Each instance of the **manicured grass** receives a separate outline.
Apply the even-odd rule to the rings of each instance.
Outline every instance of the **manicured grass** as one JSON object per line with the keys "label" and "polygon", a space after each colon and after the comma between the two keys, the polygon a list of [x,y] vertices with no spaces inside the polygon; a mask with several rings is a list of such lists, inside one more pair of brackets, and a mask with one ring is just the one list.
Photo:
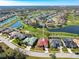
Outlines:
{"label": "manicured grass", "polygon": [[17,43],[21,41],[18,39],[13,39],[12,43],[13,41],[13,43]]}
{"label": "manicured grass", "polygon": [[21,20],[18,16],[19,22],[20,20],[22,25],[23,23],[24,28],[22,29],[27,30],[30,32],[30,33],[39,38],[43,37],[47,38],[51,35],[52,36],[58,37],[56,36],[61,37],[73,37],[71,38],[75,37],[79,37],[79,35],[77,34],[70,33],[62,32],[48,32],[48,31],[45,27],[44,32],[44,36],[43,33],[43,29],[41,28],[35,28],[32,26],[28,25],[23,22],[23,20]]}
{"label": "manicured grass", "polygon": [[67,48],[63,47],[62,49],[64,53],[68,53],[68,52]]}
{"label": "manicured grass", "polygon": [[[25,59],[53,59],[51,57],[49,58],[45,58],[41,57],[43,58],[39,57],[35,57],[29,56]],[[79,59],[79,58],[55,58],[58,59]]]}
{"label": "manicured grass", "polygon": [[43,31],[42,28],[37,29],[39,28],[35,28],[29,25],[25,24],[24,23],[21,19],[20,22],[21,20],[21,24],[23,24],[24,28],[22,29],[27,30],[32,34],[39,38],[44,37],[46,37],[47,38],[49,34],[46,29],[44,31],[45,35],[43,35]]}
{"label": "manicured grass", "polygon": [[29,56],[25,58],[28,59],[50,59],[52,58],[47,58],[35,57]]}
{"label": "manicured grass", "polygon": [[79,25],[79,16],[74,16],[74,14],[68,14],[67,17],[67,23],[68,27],[70,25]]}
{"label": "manicured grass", "polygon": [[59,52],[59,49],[55,48],[50,48],[50,53],[55,53]]}
{"label": "manicured grass", "polygon": [[72,48],[71,50],[74,52],[79,52],[79,48]]}
{"label": "manicured grass", "polygon": [[28,25],[24,24],[24,29],[28,30],[29,31],[34,35],[39,38],[44,37],[48,38],[48,36],[52,35],[54,37],[69,37],[74,38],[79,37],[79,35],[77,34],[70,33],[62,32],[48,32],[45,28],[44,32],[44,36],[43,33],[42,29],[39,28],[39,29],[33,27]]}
{"label": "manicured grass", "polygon": [[59,59],[79,59],[79,58],[56,58]]}
{"label": "manicured grass", "polygon": [[31,51],[38,52],[44,52],[43,48],[34,47],[36,48],[32,48]]}
{"label": "manicured grass", "polygon": [[51,32],[51,36],[54,37],[58,37],[63,38],[61,37],[68,38],[79,38],[79,35],[77,34],[70,33],[62,32]]}
{"label": "manicured grass", "polygon": [[11,42],[21,48],[24,48],[22,49],[26,48],[26,45],[22,44],[21,45],[21,46],[17,43],[21,43],[22,42],[18,39],[15,39]]}

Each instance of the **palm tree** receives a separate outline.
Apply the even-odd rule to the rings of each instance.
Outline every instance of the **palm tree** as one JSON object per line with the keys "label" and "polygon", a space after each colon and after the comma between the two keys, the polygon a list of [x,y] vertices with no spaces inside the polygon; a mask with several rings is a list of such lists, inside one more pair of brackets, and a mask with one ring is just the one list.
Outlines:
{"label": "palm tree", "polygon": [[51,54],[51,59],[56,59],[55,53],[53,54]]}
{"label": "palm tree", "polygon": [[15,51],[15,59],[26,59],[26,56],[17,49]]}

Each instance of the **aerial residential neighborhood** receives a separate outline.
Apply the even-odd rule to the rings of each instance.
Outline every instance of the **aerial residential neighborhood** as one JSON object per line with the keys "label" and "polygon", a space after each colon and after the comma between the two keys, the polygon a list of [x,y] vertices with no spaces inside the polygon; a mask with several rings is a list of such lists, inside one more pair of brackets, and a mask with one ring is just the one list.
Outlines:
{"label": "aerial residential neighborhood", "polygon": [[0,0],[0,59],[79,59],[79,0]]}
{"label": "aerial residential neighborhood", "polygon": [[35,7],[31,7],[30,5],[30,8],[26,7],[16,8],[18,7],[9,8],[11,7],[4,8],[0,9],[0,59],[34,59],[41,58],[39,59],[44,58],[51,59],[52,57],[56,59],[56,58],[58,59],[62,59],[62,58],[66,59],[70,58],[68,59],[78,59],[79,57],[79,8],[77,7],[53,7],[51,6],[50,8],[46,7],[47,8],[38,7],[40,8]]}

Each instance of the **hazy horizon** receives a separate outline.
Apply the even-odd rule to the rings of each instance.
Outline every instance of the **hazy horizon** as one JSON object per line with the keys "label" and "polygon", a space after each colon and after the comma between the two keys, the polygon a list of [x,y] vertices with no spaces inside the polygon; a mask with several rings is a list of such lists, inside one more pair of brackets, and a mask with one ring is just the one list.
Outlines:
{"label": "hazy horizon", "polygon": [[0,0],[0,6],[75,6],[79,5],[79,0]]}

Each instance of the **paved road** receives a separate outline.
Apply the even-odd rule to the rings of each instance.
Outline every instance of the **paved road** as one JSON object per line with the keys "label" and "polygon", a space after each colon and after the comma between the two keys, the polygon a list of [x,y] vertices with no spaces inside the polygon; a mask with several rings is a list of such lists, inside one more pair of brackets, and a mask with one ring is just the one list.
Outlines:
{"label": "paved road", "polygon": [[59,57],[64,58],[62,57],[67,58],[79,58],[79,55],[76,55],[72,53],[56,53],[56,57],[61,58]]}
{"label": "paved road", "polygon": [[0,37],[0,40],[6,44],[8,46],[13,49],[17,48],[17,46],[8,41],[9,40],[2,37]]}
{"label": "paved road", "polygon": [[[34,52],[25,50],[21,48],[19,48],[8,40],[9,39],[6,39],[0,36],[0,40],[10,47],[10,48],[14,49],[18,48],[20,52],[21,52],[27,55],[31,56],[40,57],[51,57],[49,56],[50,54],[51,53],[46,53]],[[79,55],[72,54],[66,53],[56,53],[56,57],[59,58],[57,57],[62,58],[79,58]]]}
{"label": "paved road", "polygon": [[50,57],[48,53],[44,53],[38,52],[26,51],[26,54],[31,56],[42,57]]}

